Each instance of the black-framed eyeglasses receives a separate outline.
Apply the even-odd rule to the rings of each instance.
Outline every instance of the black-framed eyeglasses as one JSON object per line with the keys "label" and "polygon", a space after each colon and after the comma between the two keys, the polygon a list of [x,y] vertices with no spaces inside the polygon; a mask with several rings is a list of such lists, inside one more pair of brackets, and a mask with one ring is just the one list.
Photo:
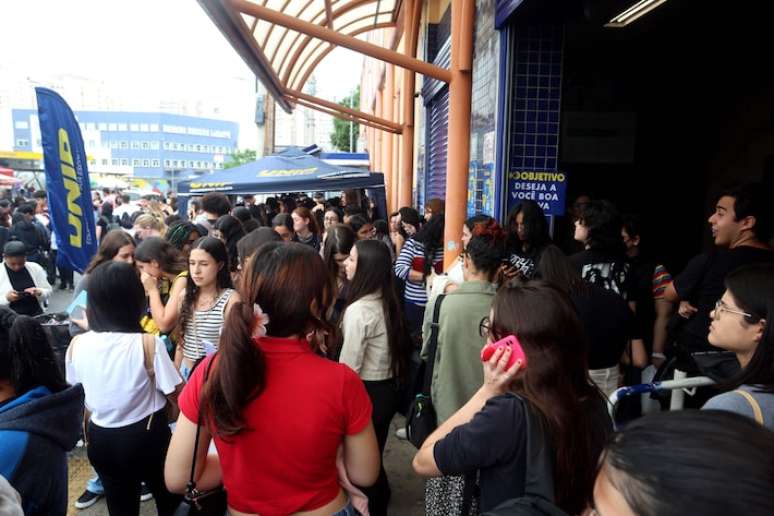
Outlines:
{"label": "black-framed eyeglasses", "polygon": [[489,317],[484,317],[479,324],[479,333],[482,338],[487,338],[491,331],[491,325]]}

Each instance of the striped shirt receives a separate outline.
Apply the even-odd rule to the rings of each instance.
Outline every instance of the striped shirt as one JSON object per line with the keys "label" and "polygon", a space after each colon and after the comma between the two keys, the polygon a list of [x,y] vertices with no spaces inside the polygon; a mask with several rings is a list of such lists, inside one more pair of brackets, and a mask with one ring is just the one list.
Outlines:
{"label": "striped shirt", "polygon": [[[427,302],[427,294],[425,282],[415,282],[408,279],[409,273],[412,269],[419,272],[424,272],[425,256],[425,245],[411,237],[403,246],[394,266],[395,275],[399,278],[405,281],[405,301],[418,306],[425,306]],[[433,257],[433,267],[438,274],[442,273],[443,259],[443,246],[436,248]]]}
{"label": "striped shirt", "polygon": [[184,357],[194,362],[208,355],[207,347],[212,346],[212,348],[217,349],[222,326],[224,322],[224,314],[227,303],[235,289],[225,289],[211,308],[207,310],[194,310],[190,321],[186,321],[183,348]]}

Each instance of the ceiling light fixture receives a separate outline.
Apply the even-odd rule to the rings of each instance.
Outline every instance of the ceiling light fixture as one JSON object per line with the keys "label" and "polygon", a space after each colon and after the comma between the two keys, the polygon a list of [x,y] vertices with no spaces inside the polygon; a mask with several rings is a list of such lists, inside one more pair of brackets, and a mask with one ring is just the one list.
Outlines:
{"label": "ceiling light fixture", "polygon": [[626,26],[640,18],[667,1],[668,0],[641,0],[631,7],[611,19],[605,26],[609,28],[620,28]]}

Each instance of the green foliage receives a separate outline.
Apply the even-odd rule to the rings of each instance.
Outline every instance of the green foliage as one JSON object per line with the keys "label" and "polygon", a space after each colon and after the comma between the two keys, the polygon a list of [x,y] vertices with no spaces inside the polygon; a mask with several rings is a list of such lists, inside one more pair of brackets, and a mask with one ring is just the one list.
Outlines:
{"label": "green foliage", "polygon": [[251,149],[241,150],[237,150],[230,155],[231,160],[224,163],[224,169],[227,169],[242,165],[256,160],[256,151]]}
{"label": "green foliage", "polygon": [[[359,124],[342,119],[334,118],[334,131],[331,135],[331,142],[336,149],[343,152],[357,152],[357,142],[359,135]],[[339,105],[355,109],[359,109],[360,103],[360,87],[358,86],[353,93],[341,101]]]}

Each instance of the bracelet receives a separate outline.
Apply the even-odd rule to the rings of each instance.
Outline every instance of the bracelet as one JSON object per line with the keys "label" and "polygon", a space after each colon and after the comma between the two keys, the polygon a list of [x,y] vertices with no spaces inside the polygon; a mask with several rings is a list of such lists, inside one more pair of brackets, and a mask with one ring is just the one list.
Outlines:
{"label": "bracelet", "polygon": [[666,356],[662,353],[658,352],[654,352],[651,354],[651,358],[666,359]]}

